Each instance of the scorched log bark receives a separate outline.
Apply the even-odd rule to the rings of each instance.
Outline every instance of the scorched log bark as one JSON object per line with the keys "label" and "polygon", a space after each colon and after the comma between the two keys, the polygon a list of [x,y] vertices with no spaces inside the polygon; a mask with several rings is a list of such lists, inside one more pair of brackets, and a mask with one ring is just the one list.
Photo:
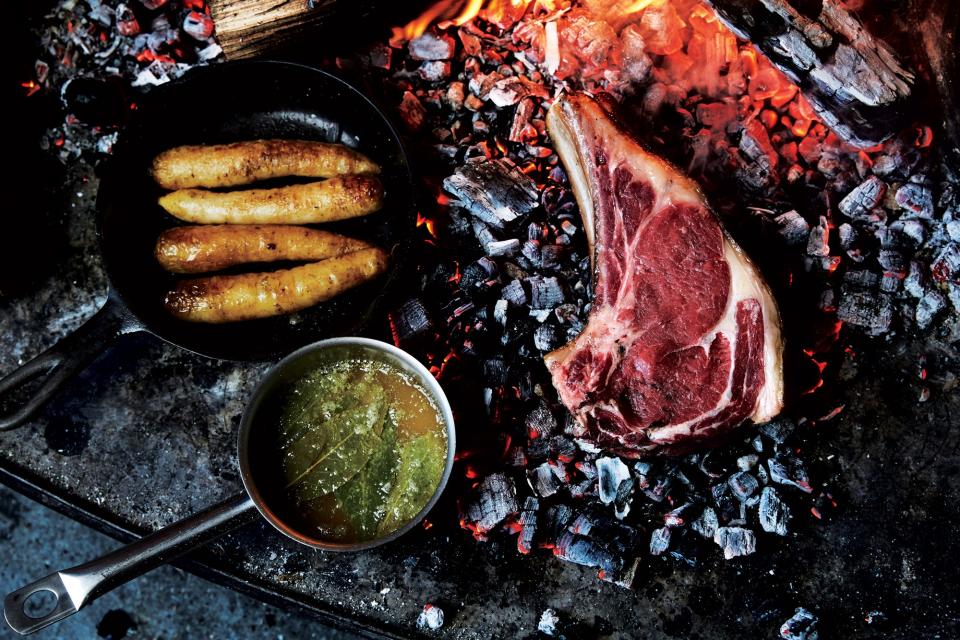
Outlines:
{"label": "scorched log bark", "polygon": [[836,0],[809,3],[796,0],[708,0],[723,21],[740,37],[750,41],[800,88],[822,118],[839,135],[850,142],[862,146],[871,146],[884,140],[897,131],[909,113],[908,105],[912,96],[915,77],[886,43],[872,36],[857,19]]}

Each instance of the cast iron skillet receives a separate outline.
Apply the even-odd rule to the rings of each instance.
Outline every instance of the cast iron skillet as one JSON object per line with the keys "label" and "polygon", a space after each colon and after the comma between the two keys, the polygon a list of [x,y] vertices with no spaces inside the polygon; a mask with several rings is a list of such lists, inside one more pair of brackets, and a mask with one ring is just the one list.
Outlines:
{"label": "cast iron skillet", "polygon": [[[174,345],[213,359],[268,361],[322,338],[360,334],[371,316],[379,310],[388,290],[397,282],[406,250],[416,225],[413,177],[401,139],[384,114],[356,89],[335,76],[311,67],[281,62],[252,61],[222,64],[194,69],[179,80],[158,88],[138,105],[104,173],[97,200],[99,243],[110,288],[106,305],[83,326],[0,381],[0,397],[42,375],[46,376],[18,409],[0,417],[0,431],[24,425],[57,391],[61,385],[123,334],[146,331]],[[155,202],[162,191],[151,179],[147,170],[157,152],[183,144],[221,143],[259,138],[298,138],[342,143],[360,150],[381,165],[386,197],[384,209],[368,217],[324,225],[328,229],[366,239],[392,250],[391,270],[384,277],[295,315],[218,325],[189,323],[170,316],[163,307],[164,294],[176,279],[161,269],[153,257],[153,247],[160,231],[181,223],[164,212]],[[276,267],[251,265],[244,270],[264,270]]]}

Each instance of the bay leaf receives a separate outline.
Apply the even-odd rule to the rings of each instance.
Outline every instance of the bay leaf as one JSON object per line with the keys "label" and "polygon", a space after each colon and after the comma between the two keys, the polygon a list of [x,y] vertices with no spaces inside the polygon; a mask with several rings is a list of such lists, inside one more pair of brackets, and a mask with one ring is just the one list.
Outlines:
{"label": "bay leaf", "polygon": [[345,393],[349,382],[350,372],[345,370],[334,370],[318,372],[299,381],[294,385],[287,397],[280,421],[280,432],[278,441],[281,447],[288,446],[308,433],[312,427],[329,419],[332,415],[357,404],[355,395]]}
{"label": "bay leaf", "polygon": [[335,493],[342,508],[349,515],[358,541],[368,540],[376,537],[378,524],[385,514],[385,503],[395,480],[399,463],[399,449],[397,443],[397,423],[388,411],[378,447],[361,471]]}
{"label": "bay leaf", "polygon": [[381,387],[362,385],[353,389],[364,397],[363,404],[338,412],[319,425],[313,425],[305,435],[282,450],[284,472],[287,490],[292,492],[299,501],[310,500],[335,491],[357,474],[378,447],[387,409],[386,397]]}
{"label": "bay leaf", "polygon": [[431,498],[436,490],[443,472],[446,460],[446,444],[443,438],[431,433],[417,436],[401,444],[400,449],[400,462],[396,479],[387,498],[384,509],[384,516],[378,526],[378,535],[386,535],[401,527],[415,517]]}

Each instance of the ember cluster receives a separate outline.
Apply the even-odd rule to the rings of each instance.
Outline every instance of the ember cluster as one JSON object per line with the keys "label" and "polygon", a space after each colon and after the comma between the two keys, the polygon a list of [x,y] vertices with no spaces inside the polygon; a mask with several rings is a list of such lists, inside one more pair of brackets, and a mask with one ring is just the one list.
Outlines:
{"label": "ember cluster", "polygon": [[[936,266],[956,249],[953,190],[936,168],[930,129],[919,123],[864,151],[843,142],[823,124],[795,86],[744,42],[738,41],[702,3],[679,0],[641,3],[497,2],[462,24],[442,23],[408,39],[400,36],[340,65],[365,71],[390,93],[398,113],[430,164],[437,206],[424,211],[423,291],[390,314],[395,341],[428,360],[447,389],[476,388],[486,415],[464,417],[483,432],[460,454],[465,486],[460,499],[461,525],[479,539],[515,534],[519,553],[548,550],[560,558],[596,569],[600,578],[629,586],[639,565],[658,555],[692,567],[719,552],[726,560],[751,554],[780,537],[801,532],[837,507],[823,474],[809,458],[811,425],[832,420],[843,408],[810,401],[797,402],[791,417],[744,429],[742,439],[716,450],[677,459],[631,461],[607,455],[576,439],[571,416],[557,401],[541,357],[581,332],[590,310],[590,263],[577,204],[545,129],[545,111],[562,90],[584,90],[612,95],[642,139],[700,180],[731,229],[763,240],[758,260],[781,265],[772,278],[776,290],[815,319],[793,347],[820,374],[843,348],[842,326],[871,335],[948,326],[957,316],[947,301],[957,288],[954,267]],[[824,385],[819,375],[793,395],[814,394]],[[923,274],[921,289],[908,277],[910,265]]]}
{"label": "ember cluster", "polygon": [[139,93],[179,77],[194,65],[220,60],[222,50],[213,37],[214,27],[204,0],[132,0],[128,2],[109,0],[61,0],[46,17],[37,35],[44,51],[34,65],[35,76],[21,83],[27,94],[59,93],[66,116],[62,125],[50,129],[43,143],[65,161],[87,153],[110,153],[127,110],[135,108]]}

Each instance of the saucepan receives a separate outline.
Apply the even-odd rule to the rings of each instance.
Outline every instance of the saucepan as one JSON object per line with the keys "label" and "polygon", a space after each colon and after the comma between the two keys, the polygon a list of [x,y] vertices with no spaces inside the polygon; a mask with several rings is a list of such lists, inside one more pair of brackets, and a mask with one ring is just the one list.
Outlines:
{"label": "saucepan", "polygon": [[[20,634],[31,633],[68,617],[99,596],[260,516],[285,535],[308,547],[337,552],[365,550],[394,540],[414,528],[437,502],[449,478],[454,460],[455,442],[454,420],[450,406],[440,385],[425,367],[409,354],[389,344],[366,338],[347,337],[324,340],[297,350],[276,364],[259,383],[244,411],[238,434],[238,459],[244,492],[95,560],[50,575],[7,595],[4,602],[4,616],[10,627]],[[263,479],[263,439],[276,396],[320,362],[358,357],[387,363],[400,369],[418,381],[435,402],[446,432],[447,448],[443,472],[433,496],[414,518],[388,535],[357,543],[330,542],[313,536],[288,517],[279,515],[264,496],[270,492]],[[55,601],[43,615],[34,616],[25,611],[29,599],[43,592],[54,595]]]}
{"label": "saucepan", "polygon": [[[360,92],[342,80],[321,70],[284,62],[254,61],[218,64],[193,70],[179,80],[158,88],[137,105],[104,170],[97,202],[99,246],[111,291],[103,308],[77,331],[0,380],[0,396],[35,385],[16,410],[0,416],[0,432],[25,424],[69,379],[122,334],[145,331],[181,348],[209,357],[230,360],[269,361],[320,338],[361,334],[370,317],[383,307],[387,293],[399,286],[403,261],[416,226],[415,184],[402,141],[386,116]],[[168,314],[162,303],[174,280],[154,259],[153,247],[160,232],[178,223],[156,204],[161,191],[148,174],[152,158],[161,151],[183,144],[214,144],[261,138],[291,138],[341,143],[357,149],[381,165],[386,198],[384,208],[371,216],[325,225],[326,229],[367,240],[392,251],[390,271],[383,277],[298,314],[296,323],[287,316],[215,325],[185,322]]]}

